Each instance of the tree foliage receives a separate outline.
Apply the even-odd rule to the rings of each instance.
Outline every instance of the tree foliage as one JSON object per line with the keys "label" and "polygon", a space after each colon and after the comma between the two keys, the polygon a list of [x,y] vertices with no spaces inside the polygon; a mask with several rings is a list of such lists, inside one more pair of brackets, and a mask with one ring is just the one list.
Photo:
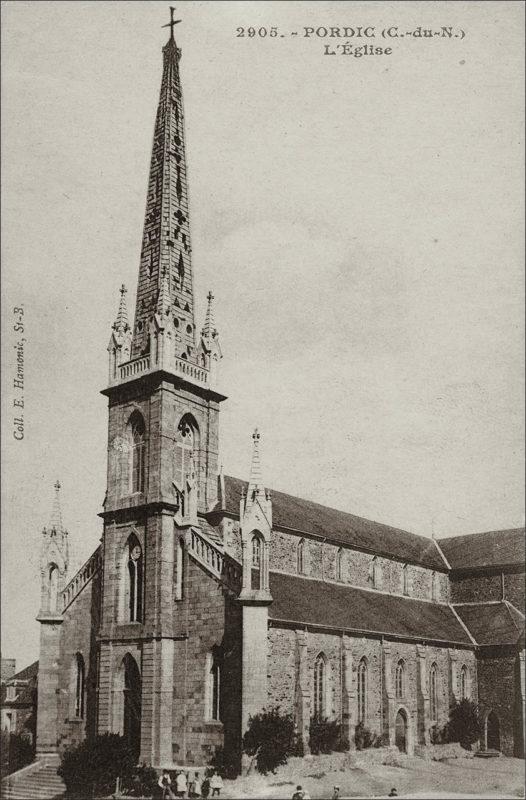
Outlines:
{"label": "tree foliage", "polygon": [[248,729],[243,738],[243,751],[249,755],[255,757],[257,770],[264,774],[275,771],[277,767],[287,763],[288,758],[295,751],[294,723],[291,714],[281,714],[279,707],[259,713],[249,719]]}
{"label": "tree foliage", "polygon": [[32,744],[30,736],[26,733],[9,733],[6,731],[2,731],[1,750],[2,748],[2,777],[21,769],[32,762],[34,758],[34,747]]}
{"label": "tree foliage", "polygon": [[65,750],[62,756],[61,764],[57,772],[63,779],[66,786],[67,795],[73,797],[107,796],[115,791],[117,777],[121,778],[121,784],[125,787],[132,787],[136,782],[136,759],[128,741],[123,737],[117,734],[103,734],[92,740],[85,740],[78,744]]}
{"label": "tree foliage", "polygon": [[309,743],[310,749],[312,754],[327,753],[338,751],[344,751],[349,749],[349,741],[342,736],[342,728],[339,722],[316,716],[311,719],[309,733]]}
{"label": "tree foliage", "polygon": [[459,703],[457,702],[450,710],[449,719],[445,731],[445,737],[448,742],[459,742],[462,747],[467,750],[471,750],[471,745],[477,741],[482,737],[484,728],[479,709],[476,703],[468,699],[464,699]]}

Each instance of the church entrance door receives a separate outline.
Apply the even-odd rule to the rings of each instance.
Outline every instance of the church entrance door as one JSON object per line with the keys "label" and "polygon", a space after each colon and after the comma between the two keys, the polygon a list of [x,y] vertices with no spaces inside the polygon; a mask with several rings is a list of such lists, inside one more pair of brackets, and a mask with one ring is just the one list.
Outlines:
{"label": "church entrance door", "polygon": [[488,715],[486,722],[486,745],[487,749],[500,750],[500,726],[498,717],[492,710]]}
{"label": "church entrance door", "polygon": [[136,663],[132,656],[126,655],[123,662],[124,668],[124,709],[123,732],[137,758],[139,757],[140,751],[141,729],[141,677]]}
{"label": "church entrance door", "polygon": [[407,752],[407,718],[404,711],[399,710],[396,716],[395,725],[395,743],[398,749],[402,752]]}

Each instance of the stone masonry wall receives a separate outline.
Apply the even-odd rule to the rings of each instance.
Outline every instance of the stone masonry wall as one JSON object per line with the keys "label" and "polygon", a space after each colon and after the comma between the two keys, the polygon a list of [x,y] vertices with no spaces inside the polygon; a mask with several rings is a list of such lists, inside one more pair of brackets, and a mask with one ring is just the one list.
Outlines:
{"label": "stone masonry wall", "polygon": [[[97,710],[98,649],[96,639],[99,627],[101,581],[99,572],[86,584],[64,613],[64,620],[61,626],[59,672],[58,719],[58,743],[61,750],[95,733]],[[77,652],[83,656],[85,667],[85,695],[84,714],[82,718],[75,716],[75,696],[76,656]]]}
{"label": "stone masonry wall", "polygon": [[455,577],[451,579],[451,602],[480,602],[492,600],[500,600],[502,596],[501,579],[500,573],[491,575],[477,575],[462,577]]}
{"label": "stone masonry wall", "polygon": [[503,598],[503,588],[502,584],[504,581],[504,598],[514,605],[518,609],[522,611],[525,603],[525,577],[524,572],[509,572],[495,572],[488,574],[477,574],[455,577],[451,578],[451,592],[452,602],[472,602],[497,601]]}
{"label": "stone masonry wall", "polygon": [[518,573],[506,573],[504,576],[504,597],[518,609],[524,613],[525,601],[525,575],[523,571]]}
{"label": "stone masonry wall", "polygon": [[[118,396],[111,400],[109,407],[108,448],[108,492],[106,500],[106,510],[136,506],[145,500],[175,502],[174,483],[174,441],[180,420],[186,414],[191,414],[199,428],[199,446],[196,455],[198,470],[198,503],[200,511],[206,511],[214,505],[217,498],[218,442],[219,409],[217,403],[205,401],[198,396],[180,389],[175,389],[170,382],[162,382],[155,391],[134,389],[125,385],[120,388]],[[139,412],[144,420],[146,431],[145,462],[145,492],[132,495],[130,487],[129,451],[127,443],[127,424],[133,412]]]}
{"label": "stone masonry wall", "polygon": [[[372,573],[373,555],[359,551],[312,539],[305,537],[302,541],[301,536],[275,530],[272,534],[270,557],[270,569],[298,574],[298,543],[304,541],[304,574],[309,577],[344,582],[358,587],[373,588]],[[403,594],[403,562],[378,556],[376,561],[380,578],[377,588],[383,592]],[[431,600],[432,570],[409,563],[407,567],[408,581],[408,594],[413,597]],[[436,572],[437,600],[443,602],[449,602],[449,582],[447,573]],[[338,558],[340,562],[340,576],[338,572]]]}
{"label": "stone masonry wall", "polygon": [[[241,719],[241,605],[234,596],[190,557],[187,558],[183,600],[179,603],[180,609],[181,629],[188,631],[188,640],[176,642],[174,665],[174,715],[172,731],[166,733],[172,736],[174,762],[199,765],[207,763],[217,748],[224,746],[229,753],[238,754]],[[221,722],[207,720],[205,712],[205,680],[206,658],[214,649],[221,660]]]}
{"label": "stone masonry wall", "polygon": [[[279,706],[283,712],[292,713],[297,717],[297,686],[298,674],[296,633],[293,629],[273,623],[269,630],[268,684],[269,699],[268,707]],[[361,637],[351,637],[352,674],[354,697],[353,719],[357,720],[357,672],[361,660],[365,658],[367,665],[367,704],[365,725],[379,735],[384,729],[384,722],[387,712],[382,644],[380,640]],[[342,637],[338,634],[310,631],[307,635],[307,663],[310,712],[311,717],[313,712],[314,664],[317,656],[321,653],[325,655],[329,670],[327,685],[327,714],[331,719],[340,720],[342,712],[341,689]],[[469,671],[472,696],[476,700],[476,668],[475,655],[472,651],[459,649],[450,651],[446,648],[427,646],[426,651],[426,668],[427,682],[432,664],[437,665],[438,715],[436,720],[429,720],[429,724],[442,728],[448,720],[451,700],[451,677],[450,654],[454,657],[458,666],[457,676],[465,663]],[[418,669],[416,644],[390,640],[387,644],[391,654],[391,682],[394,692],[396,666],[401,659],[404,663],[404,687],[402,697],[394,697],[395,709],[401,705],[405,706],[414,720],[418,712]]]}
{"label": "stone masonry wall", "polygon": [[508,756],[519,755],[515,752],[514,732],[521,725],[518,716],[520,712],[520,705],[516,700],[516,654],[502,655],[495,651],[482,654],[478,662],[478,685],[480,702],[486,713],[492,710],[499,718],[501,751]]}

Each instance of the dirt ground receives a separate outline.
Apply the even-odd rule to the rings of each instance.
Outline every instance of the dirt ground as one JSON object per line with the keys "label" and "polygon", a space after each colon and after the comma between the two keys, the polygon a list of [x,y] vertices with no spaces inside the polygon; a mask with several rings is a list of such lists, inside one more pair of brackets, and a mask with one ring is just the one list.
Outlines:
{"label": "dirt ground", "polygon": [[312,800],[332,799],[334,786],[340,786],[340,798],[359,798],[386,797],[394,786],[399,797],[412,798],[504,798],[524,797],[525,775],[525,761],[518,759],[501,757],[492,759],[470,758],[449,759],[443,762],[425,760],[421,758],[402,756],[396,760],[396,765],[388,765],[363,761],[359,765],[351,766],[341,763],[336,770],[330,763],[316,762],[306,763],[294,758],[274,775],[263,776],[256,774],[239,778],[235,781],[225,781],[222,798],[271,798],[290,799],[298,784],[307,790]]}

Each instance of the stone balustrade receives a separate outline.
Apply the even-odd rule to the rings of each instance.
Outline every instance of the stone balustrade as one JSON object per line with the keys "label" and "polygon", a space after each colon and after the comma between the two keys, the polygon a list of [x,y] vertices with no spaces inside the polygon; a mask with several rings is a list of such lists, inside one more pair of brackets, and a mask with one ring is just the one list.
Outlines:
{"label": "stone balustrade", "polygon": [[206,535],[192,527],[187,533],[187,537],[186,542],[189,553],[203,566],[212,574],[227,585],[236,592],[240,591],[242,576],[242,569],[241,564],[228,554],[219,549],[217,545],[210,540]]}
{"label": "stone balustrade", "polygon": [[100,569],[102,561],[102,550],[100,545],[96,551],[92,554],[88,560],[78,571],[65,587],[62,593],[63,606],[62,610],[65,611],[68,607],[78,595],[83,588]]}
{"label": "stone balustrade", "polygon": [[[167,371],[171,372],[182,377],[188,381],[206,387],[210,385],[210,375],[209,370],[205,367],[197,365],[179,357],[175,357],[169,367]],[[149,355],[147,355],[124,363],[119,365],[117,369],[117,373],[115,382],[119,383],[132,380],[142,375],[160,368]],[[162,368],[167,370],[166,366]]]}

